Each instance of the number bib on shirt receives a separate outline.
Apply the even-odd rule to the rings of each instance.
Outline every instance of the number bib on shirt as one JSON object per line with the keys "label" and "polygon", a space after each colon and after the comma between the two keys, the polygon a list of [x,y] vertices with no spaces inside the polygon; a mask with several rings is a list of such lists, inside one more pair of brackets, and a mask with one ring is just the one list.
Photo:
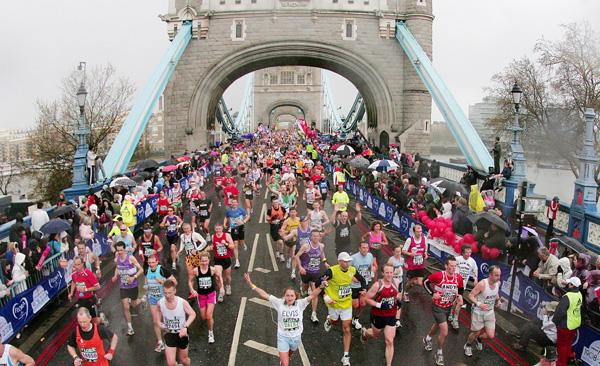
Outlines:
{"label": "number bib on shirt", "polygon": [[217,255],[220,256],[226,256],[227,254],[227,249],[226,245],[222,244],[217,244],[216,248],[217,250]]}
{"label": "number bib on shirt", "polygon": [[198,281],[198,288],[201,289],[209,289],[212,285],[212,278],[210,277],[199,277],[197,283]]}
{"label": "number bib on shirt", "polygon": [[299,319],[296,317],[286,317],[282,319],[283,327],[286,330],[294,330],[298,328],[299,326]]}
{"label": "number bib on shirt", "polygon": [[152,297],[161,297],[161,286],[156,284],[151,284],[153,285],[148,285],[148,295]]}
{"label": "number bib on shirt", "polygon": [[338,290],[338,297],[341,299],[347,297],[351,295],[351,287],[349,286],[340,286]]}
{"label": "number bib on shirt", "polygon": [[314,271],[319,269],[321,260],[317,257],[312,257],[314,258],[310,258],[308,265],[308,270],[310,271]]}
{"label": "number bib on shirt", "polygon": [[80,348],[80,350],[82,358],[89,362],[96,362],[98,359],[98,353],[96,347],[91,347],[93,348]]}
{"label": "number bib on shirt", "polygon": [[419,265],[423,264],[423,255],[419,254],[420,255],[415,255],[413,258],[413,264],[415,265]]}

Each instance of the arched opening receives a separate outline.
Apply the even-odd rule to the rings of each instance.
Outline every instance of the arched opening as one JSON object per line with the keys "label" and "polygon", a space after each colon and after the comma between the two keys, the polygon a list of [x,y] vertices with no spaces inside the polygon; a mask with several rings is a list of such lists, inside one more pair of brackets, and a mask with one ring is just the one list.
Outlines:
{"label": "arched opening", "polygon": [[305,108],[299,103],[285,103],[277,104],[267,109],[268,113],[269,119],[267,127],[271,128],[277,125],[281,128],[286,127],[290,127],[293,123],[286,123],[283,125],[277,122],[294,122],[299,119],[305,119],[306,117]]}
{"label": "arched opening", "polygon": [[386,131],[382,131],[380,134],[379,139],[379,147],[383,152],[387,152],[389,149],[389,135]]}
{"label": "arched opening", "polygon": [[219,100],[229,85],[245,74],[269,67],[286,66],[295,65],[316,67],[332,71],[349,80],[358,90],[364,98],[370,127],[380,126],[384,128],[391,125],[395,119],[395,114],[392,102],[392,97],[385,82],[374,68],[362,57],[339,47],[323,43],[300,41],[291,42],[287,41],[254,45],[232,53],[215,64],[198,84],[193,93],[188,118],[189,127],[196,132],[205,133],[214,126],[214,114]]}

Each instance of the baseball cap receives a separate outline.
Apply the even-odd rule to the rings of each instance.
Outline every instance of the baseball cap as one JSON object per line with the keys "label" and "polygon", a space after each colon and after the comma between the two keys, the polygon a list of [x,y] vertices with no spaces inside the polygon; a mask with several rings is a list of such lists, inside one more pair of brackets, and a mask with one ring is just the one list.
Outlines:
{"label": "baseball cap", "polygon": [[567,284],[571,284],[576,287],[580,287],[581,285],[581,280],[577,277],[572,277],[566,280]]}
{"label": "baseball cap", "polygon": [[299,217],[300,222],[301,221],[305,221],[308,217],[309,216],[303,215]]}
{"label": "baseball cap", "polygon": [[346,252],[340,252],[338,256],[338,261],[352,261],[352,257]]}

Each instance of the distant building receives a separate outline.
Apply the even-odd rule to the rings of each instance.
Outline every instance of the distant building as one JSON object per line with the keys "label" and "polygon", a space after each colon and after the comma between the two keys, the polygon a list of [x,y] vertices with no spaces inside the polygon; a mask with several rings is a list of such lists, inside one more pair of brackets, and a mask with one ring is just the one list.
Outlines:
{"label": "distant building", "polygon": [[499,112],[499,108],[495,99],[486,96],[483,101],[469,106],[468,118],[486,146],[492,148],[496,134],[495,129],[491,127],[490,122]]}
{"label": "distant building", "polygon": [[141,138],[139,143],[144,151],[152,154],[155,153],[160,153],[164,152],[164,123],[163,100],[163,96],[161,95],[157,103],[157,107],[155,111],[152,115]]}
{"label": "distant building", "polygon": [[0,163],[19,162],[27,161],[31,159],[31,150],[32,146],[29,142],[29,130],[0,130]]}

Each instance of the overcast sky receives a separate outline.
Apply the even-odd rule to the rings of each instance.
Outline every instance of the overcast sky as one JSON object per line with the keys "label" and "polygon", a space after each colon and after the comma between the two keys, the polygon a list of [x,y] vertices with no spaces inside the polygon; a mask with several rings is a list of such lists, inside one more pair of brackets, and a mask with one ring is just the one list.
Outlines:
{"label": "overcast sky", "polygon": [[[60,80],[81,61],[87,61],[89,66],[111,62],[120,75],[128,77],[141,89],[168,45],[165,25],[157,16],[166,12],[168,0],[31,0],[27,1],[1,1],[0,11],[5,15],[0,25],[0,128],[27,128],[34,124],[36,114],[35,100],[50,100],[58,96]],[[505,67],[512,58],[530,55],[534,44],[539,38],[558,39],[561,35],[560,24],[587,21],[600,34],[600,0],[435,0],[433,4],[436,18],[433,24],[434,64],[463,109],[467,111],[468,105],[480,101],[483,95],[483,88],[489,85],[491,76]],[[336,103],[348,109],[356,93],[347,81],[336,78],[333,83]],[[239,94],[230,90],[226,95],[228,104],[236,110],[239,103]],[[232,87],[240,92],[243,88],[243,83],[235,83]],[[441,119],[439,113],[434,110],[433,120]]]}

